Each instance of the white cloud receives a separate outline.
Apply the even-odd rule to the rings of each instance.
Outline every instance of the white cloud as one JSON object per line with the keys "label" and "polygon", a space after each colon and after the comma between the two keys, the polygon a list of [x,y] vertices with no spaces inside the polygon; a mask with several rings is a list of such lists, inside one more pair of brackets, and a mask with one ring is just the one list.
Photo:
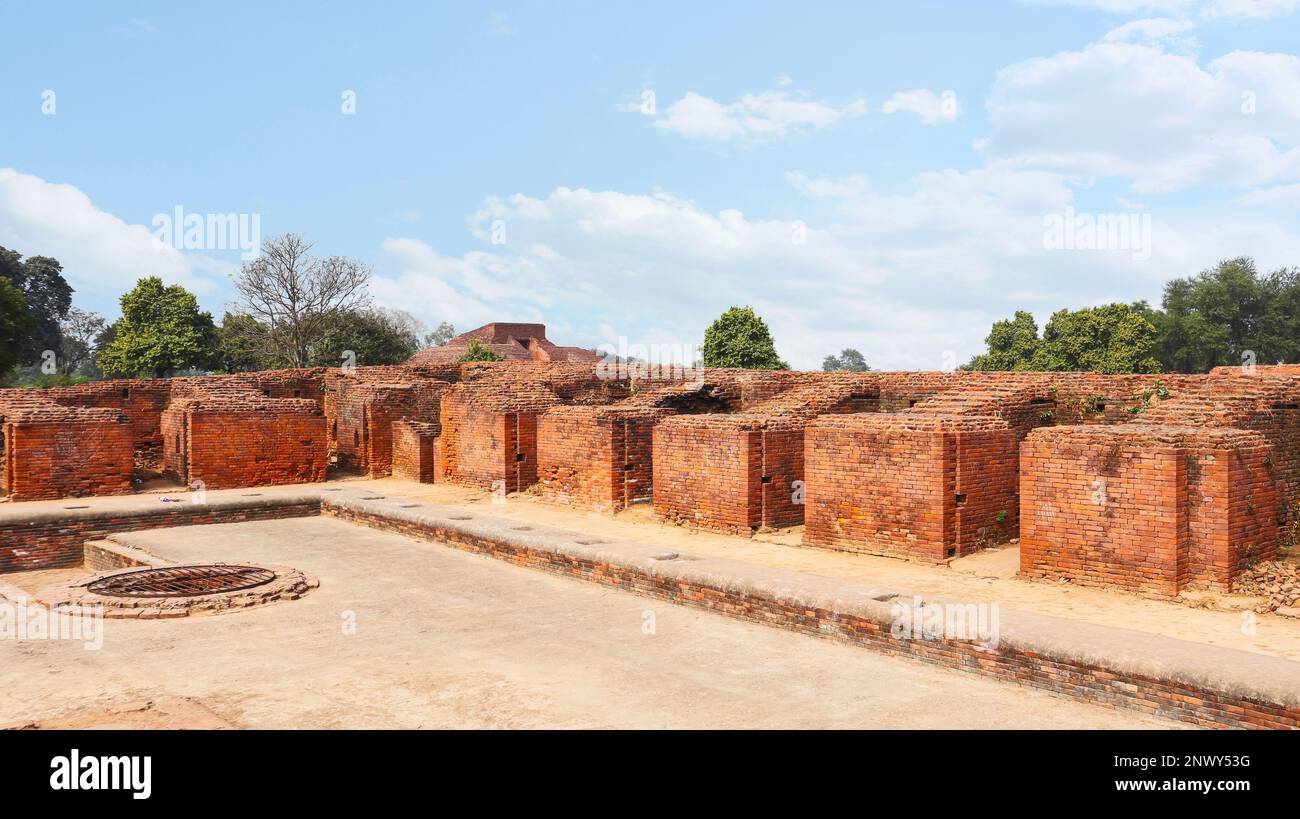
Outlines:
{"label": "white cloud", "polygon": [[939,94],[927,89],[917,89],[897,92],[881,106],[885,113],[907,112],[917,115],[927,126],[955,121],[959,113],[959,103],[954,92],[947,90]]}
{"label": "white cloud", "polygon": [[1183,51],[1194,51],[1199,45],[1196,37],[1186,33],[1194,28],[1194,24],[1187,20],[1178,20],[1167,18],[1149,18],[1128,22],[1108,32],[1103,38],[1104,42],[1134,42],[1155,45],[1163,45]]}
{"label": "white cloud", "polygon": [[1249,192],[1236,197],[1234,201],[1240,204],[1255,207],[1271,207],[1300,208],[1300,183],[1292,184],[1261,189]]}
{"label": "white cloud", "polygon": [[150,227],[127,222],[96,207],[82,191],[72,185],[55,183],[8,168],[0,168],[0,245],[27,255],[47,255],[60,260],[69,283],[77,290],[77,302],[84,305],[86,296],[111,304],[142,276],[156,275],[201,294],[216,290],[213,278],[229,271],[231,266],[195,254],[185,253],[157,242]]}
{"label": "white cloud", "polygon": [[1288,15],[1300,8],[1300,0],[1213,0],[1204,7],[1203,16],[1209,19],[1220,18],[1251,19],[1262,19]]}
{"label": "white cloud", "polygon": [[520,194],[487,201],[470,222],[475,233],[488,238],[495,220],[505,225],[507,242],[456,258],[443,255],[417,239],[388,239],[374,294],[390,306],[426,305],[425,321],[453,320],[459,327],[510,318],[548,322],[557,341],[591,346],[623,336],[634,342],[699,342],[704,328],[731,304],[748,303],[770,322],[781,353],[796,367],[817,368],[823,356],[847,346],[861,349],[874,367],[938,369],[948,350],[960,362],[980,351],[991,322],[1028,308],[1042,320],[1061,307],[1158,298],[1166,279],[1192,274],[1223,258],[1251,252],[1265,269],[1300,257],[1300,239],[1291,228],[1262,220],[1155,218],[1151,258],[1143,262],[1128,251],[1052,251],[1044,247],[1044,217],[1078,204],[1063,175],[998,165],[965,173],[953,170],[922,174],[902,193],[874,192],[863,178],[813,179],[794,171],[786,176],[793,187],[834,204],[834,216],[803,226],[798,218],[756,219],[735,210],[707,211],[678,196],[559,188],[541,199]]}
{"label": "white cloud", "polygon": [[795,189],[806,195],[819,198],[838,198],[854,196],[858,196],[866,192],[868,184],[866,178],[861,175],[854,175],[840,179],[829,179],[825,178],[813,179],[798,171],[791,171],[786,173],[786,179]]}
{"label": "white cloud", "polygon": [[1245,187],[1300,178],[1300,58],[1287,54],[1233,51],[1202,66],[1194,56],[1169,53],[1159,47],[1111,40],[1074,51],[1015,64],[999,71],[987,103],[993,135],[979,144],[988,157],[1024,168],[1041,168],[1087,177],[1128,177],[1139,192],[1169,192],[1197,185]]}
{"label": "white cloud", "polygon": [[1091,9],[1113,14],[1128,16],[1138,14],[1179,12],[1195,6],[1195,0],[1021,0],[1031,5],[1046,5],[1069,6]]}
{"label": "white cloud", "polygon": [[769,90],[761,93],[742,96],[738,101],[726,105],[692,91],[670,105],[654,123],[654,127],[691,138],[719,141],[733,140],[759,143],[810,130],[832,127],[845,118],[866,113],[866,102],[857,99],[842,105],[794,98],[784,91]]}
{"label": "white cloud", "polygon": [[1095,10],[1119,16],[1132,16],[1142,14],[1195,14],[1204,19],[1263,19],[1287,15],[1300,8],[1300,0],[1021,0],[1028,5],[1070,6]]}

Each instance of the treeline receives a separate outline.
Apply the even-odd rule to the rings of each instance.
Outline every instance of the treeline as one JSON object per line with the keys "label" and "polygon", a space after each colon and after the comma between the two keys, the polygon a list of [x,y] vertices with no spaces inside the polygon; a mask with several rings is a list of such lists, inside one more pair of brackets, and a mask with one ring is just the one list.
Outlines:
{"label": "treeline", "polygon": [[195,296],[180,285],[165,285],[159,277],[145,277],[120,298],[121,316],[115,323],[72,305],[73,288],[65,281],[59,261],[45,256],[28,257],[0,247],[0,371],[6,386],[51,386],[109,377],[164,376],[187,373],[252,371],[287,367],[398,364],[425,346],[444,344],[456,333],[448,322],[429,332],[408,312],[373,307],[369,299],[370,267],[346,257],[318,258],[311,253],[312,244],[293,234],[268,239],[259,258],[244,265],[234,279],[241,301],[216,324],[211,313],[201,310]]}
{"label": "treeline", "polygon": [[1204,373],[1217,366],[1300,361],[1300,268],[1282,269],[1261,275],[1252,259],[1245,257],[1224,261],[1196,275],[1167,282],[1159,310],[1144,301],[1072,310],[1062,309],[1051,316],[1041,333],[1031,313],[1018,310],[1012,319],[995,322],[986,340],[987,352],[976,356],[962,369],[992,371],[1020,370],[1095,371],[1106,373]]}

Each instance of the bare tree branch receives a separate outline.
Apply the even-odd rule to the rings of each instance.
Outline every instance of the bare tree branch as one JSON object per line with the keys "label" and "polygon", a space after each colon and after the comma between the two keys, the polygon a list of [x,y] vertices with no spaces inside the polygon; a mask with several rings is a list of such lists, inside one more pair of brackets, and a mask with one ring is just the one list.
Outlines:
{"label": "bare tree branch", "polygon": [[234,281],[244,311],[267,325],[270,331],[266,335],[267,353],[283,357],[295,367],[307,366],[310,346],[324,333],[327,318],[335,313],[364,308],[369,304],[368,285],[372,274],[369,266],[355,258],[334,256],[322,260],[310,254],[314,245],[296,233],[269,238],[263,243],[261,255],[241,268]]}

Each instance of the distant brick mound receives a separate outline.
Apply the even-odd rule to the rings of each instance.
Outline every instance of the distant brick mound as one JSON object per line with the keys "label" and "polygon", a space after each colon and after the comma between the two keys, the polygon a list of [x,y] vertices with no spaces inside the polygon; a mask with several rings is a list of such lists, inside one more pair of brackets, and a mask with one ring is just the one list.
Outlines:
{"label": "distant brick mound", "polygon": [[455,337],[445,345],[422,350],[410,360],[411,364],[445,364],[458,362],[468,349],[471,340],[476,340],[483,346],[502,356],[508,361],[561,362],[596,362],[601,358],[595,351],[574,347],[563,347],[555,345],[546,339],[546,329],[544,324],[510,323],[491,323]]}
{"label": "distant brick mound", "polygon": [[[542,325],[489,324],[398,366],[292,370],[194,378],[110,381],[49,390],[0,390],[0,491],[16,501],[127,493],[145,463],[184,483],[216,488],[324,481],[329,465],[361,474],[458,483],[505,493],[529,490],[555,501],[611,513],[647,502],[661,520],[741,534],[802,524],[807,546],[939,562],[1019,537],[1022,574],[1171,595],[1188,586],[1224,589],[1250,565],[1276,557],[1279,526],[1292,519],[1300,499],[1300,367],[1222,368],[1204,376],[941,372],[804,373],[709,369],[651,378],[594,363],[592,354],[549,344]],[[471,337],[509,357],[501,363],[455,363]]]}

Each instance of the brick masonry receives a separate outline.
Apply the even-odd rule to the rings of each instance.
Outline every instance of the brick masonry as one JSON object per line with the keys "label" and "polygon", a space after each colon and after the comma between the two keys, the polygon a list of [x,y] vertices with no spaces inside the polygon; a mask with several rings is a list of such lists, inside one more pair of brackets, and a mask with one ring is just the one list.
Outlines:
{"label": "brick masonry", "polygon": [[1181,647],[1189,644],[1145,634],[1018,613],[1003,613],[1002,638],[995,646],[964,639],[901,639],[892,632],[894,611],[889,602],[899,595],[815,576],[755,567],[714,558],[682,561],[651,546],[586,539],[578,533],[538,526],[522,536],[515,522],[472,516],[458,521],[436,507],[395,506],[392,502],[316,491],[274,499],[222,498],[208,505],[180,504],[151,510],[36,512],[23,518],[11,516],[0,528],[0,571],[82,563],[87,543],[121,531],[326,514],[350,522],[438,542],[516,564],[738,618],[1036,688],[1077,699],[1120,707],[1205,727],[1232,728],[1300,728],[1300,705],[1295,694],[1295,662],[1202,645],[1189,655]]}
{"label": "brick masonry", "polygon": [[0,572],[18,571],[76,566],[84,564],[85,544],[114,533],[147,529],[311,516],[319,514],[320,501],[316,499],[267,500],[262,503],[242,498],[238,504],[195,504],[187,502],[167,505],[159,510],[145,512],[135,511],[118,513],[95,511],[91,514],[79,513],[75,510],[43,513],[0,523]]}
{"label": "brick masonry", "polygon": [[441,428],[439,423],[406,420],[392,421],[391,435],[392,445],[392,473],[394,477],[430,484],[439,480],[438,458],[441,447],[440,434]]}
{"label": "brick masonry", "polygon": [[[817,373],[705,370],[669,378],[600,363],[540,363],[530,354],[515,362],[462,364],[419,358],[401,366],[295,370],[208,377],[105,382],[44,391],[0,390],[0,489],[13,501],[127,493],[157,467],[184,482],[200,480],[209,488],[321,481],[331,463],[375,477],[395,473],[414,480],[443,480],[507,492],[533,490],[552,500],[612,512],[649,500],[662,520],[739,533],[804,524],[806,545],[938,562],[1021,536],[1023,574],[1170,595],[1187,586],[1227,587],[1242,567],[1275,553],[1279,525],[1293,518],[1300,502],[1300,372],[1291,367],[1224,368],[1205,376],[1107,376],[1091,373]],[[1109,490],[1107,505],[1094,509],[1082,504],[1102,476]],[[516,326],[483,327],[514,345]]]}
{"label": "brick masonry", "polygon": [[200,484],[207,489],[317,482],[326,478],[328,451],[326,418],[315,400],[241,396],[200,399],[185,399],[174,403],[163,413],[162,428],[164,435],[164,471],[186,485]]}

